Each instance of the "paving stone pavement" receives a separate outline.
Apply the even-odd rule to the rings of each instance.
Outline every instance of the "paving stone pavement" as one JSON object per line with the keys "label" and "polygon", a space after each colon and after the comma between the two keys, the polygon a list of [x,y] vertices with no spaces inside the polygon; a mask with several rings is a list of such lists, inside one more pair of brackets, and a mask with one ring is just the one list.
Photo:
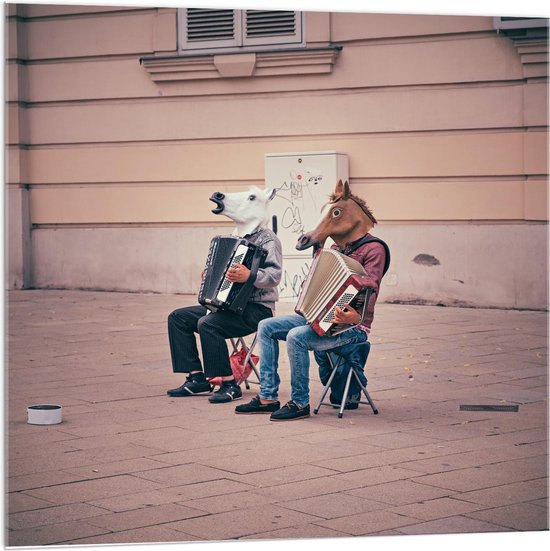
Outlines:
{"label": "paving stone pavement", "polygon": [[[371,338],[373,344],[367,368],[369,390],[381,413],[375,416],[366,404],[338,419],[335,409],[325,407],[310,418],[288,423],[272,423],[266,415],[234,415],[235,404],[210,404],[206,397],[170,398],[165,392],[184,380],[171,372],[165,317],[175,308],[195,303],[194,296],[42,290],[11,291],[6,295],[7,401],[7,546],[284,539],[535,531],[548,530],[547,380],[548,370],[547,312],[540,312],[379,304]],[[27,424],[27,405],[47,403],[63,405],[63,423],[41,426]],[[518,405],[518,411],[460,411],[460,405]],[[283,345],[281,357],[282,401],[289,399],[289,368]],[[314,365],[310,373],[312,405],[318,401],[322,389]],[[244,401],[253,398],[259,387],[243,388]],[[279,304],[278,313],[291,312],[292,304]]]}

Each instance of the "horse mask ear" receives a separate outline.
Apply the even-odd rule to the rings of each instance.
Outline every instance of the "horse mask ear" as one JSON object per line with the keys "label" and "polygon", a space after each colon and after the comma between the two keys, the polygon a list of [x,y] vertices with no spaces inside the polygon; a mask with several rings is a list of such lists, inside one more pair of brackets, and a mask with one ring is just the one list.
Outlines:
{"label": "horse mask ear", "polygon": [[270,201],[275,197],[277,189],[266,189],[265,192],[267,200],[268,201]]}
{"label": "horse mask ear", "polygon": [[344,184],[340,179],[337,184],[333,193],[331,194],[330,199],[331,202],[336,202],[336,201],[348,199],[351,195],[350,187],[347,180]]}
{"label": "horse mask ear", "polygon": [[344,184],[343,187],[344,189],[342,199],[348,199],[351,195],[351,191],[347,180]]}

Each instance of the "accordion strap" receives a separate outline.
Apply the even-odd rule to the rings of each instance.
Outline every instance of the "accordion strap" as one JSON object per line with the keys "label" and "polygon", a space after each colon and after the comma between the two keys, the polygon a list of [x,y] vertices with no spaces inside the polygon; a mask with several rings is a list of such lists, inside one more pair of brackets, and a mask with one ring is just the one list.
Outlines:
{"label": "accordion strap", "polygon": [[261,248],[257,248],[254,252],[254,254],[251,265],[250,270],[251,273],[247,282],[252,284],[256,281],[258,270],[260,267],[263,257]]}
{"label": "accordion strap", "polygon": [[390,264],[390,253],[389,246],[381,239],[375,236],[367,235],[358,241],[352,244],[347,254],[349,254],[357,249],[366,243],[372,242],[376,242],[381,244],[384,248],[386,253],[385,263],[383,271],[383,275],[385,275],[389,268]]}

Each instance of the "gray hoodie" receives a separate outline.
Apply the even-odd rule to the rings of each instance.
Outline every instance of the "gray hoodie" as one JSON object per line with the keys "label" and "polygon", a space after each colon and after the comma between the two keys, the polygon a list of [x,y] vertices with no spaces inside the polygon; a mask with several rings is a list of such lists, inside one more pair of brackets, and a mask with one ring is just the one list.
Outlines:
{"label": "gray hoodie", "polygon": [[262,247],[268,252],[264,262],[258,270],[255,281],[253,282],[254,290],[249,301],[262,304],[275,312],[275,303],[278,299],[279,294],[277,287],[279,285],[282,275],[282,246],[280,241],[274,232],[269,229],[260,227],[252,233],[244,236],[251,243]]}

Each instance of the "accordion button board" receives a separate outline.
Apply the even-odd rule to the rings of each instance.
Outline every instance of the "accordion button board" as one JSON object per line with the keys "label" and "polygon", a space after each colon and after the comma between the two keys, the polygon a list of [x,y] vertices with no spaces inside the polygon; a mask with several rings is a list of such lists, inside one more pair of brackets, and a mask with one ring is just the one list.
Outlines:
{"label": "accordion button board", "polygon": [[326,332],[328,331],[333,323],[335,312],[336,307],[342,308],[347,305],[351,303],[358,293],[358,290],[352,286],[348,286],[338,299],[332,306],[328,312],[325,316],[319,323],[320,327]]}

